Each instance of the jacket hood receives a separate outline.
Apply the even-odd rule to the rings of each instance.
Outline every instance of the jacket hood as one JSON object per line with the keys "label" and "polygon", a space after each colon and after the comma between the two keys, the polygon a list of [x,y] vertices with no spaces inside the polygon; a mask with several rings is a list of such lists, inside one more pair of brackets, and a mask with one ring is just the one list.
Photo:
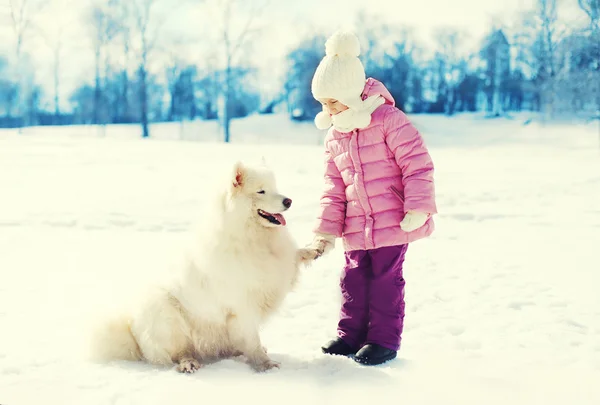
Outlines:
{"label": "jacket hood", "polygon": [[365,85],[362,95],[363,100],[374,95],[378,95],[382,96],[385,100],[385,104],[395,106],[395,101],[391,94],[382,82],[372,78],[368,78]]}

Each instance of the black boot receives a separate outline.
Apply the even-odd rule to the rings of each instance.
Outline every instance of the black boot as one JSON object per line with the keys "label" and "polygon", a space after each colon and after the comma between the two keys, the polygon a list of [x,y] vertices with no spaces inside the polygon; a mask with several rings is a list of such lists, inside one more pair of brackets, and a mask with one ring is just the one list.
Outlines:
{"label": "black boot", "polygon": [[386,348],[376,344],[367,344],[360,349],[355,355],[354,360],[358,363],[365,365],[378,365],[386,362],[395,358],[398,352]]}
{"label": "black boot", "polygon": [[347,356],[355,354],[357,351],[357,349],[354,349],[350,346],[344,341],[340,337],[330,341],[325,345],[321,348],[323,353],[332,355],[336,355]]}

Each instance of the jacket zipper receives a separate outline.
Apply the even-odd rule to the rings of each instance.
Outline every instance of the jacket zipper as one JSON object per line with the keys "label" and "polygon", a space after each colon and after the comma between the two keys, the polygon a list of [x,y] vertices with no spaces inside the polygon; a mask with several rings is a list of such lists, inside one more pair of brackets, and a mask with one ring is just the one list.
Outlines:
{"label": "jacket zipper", "polygon": [[389,187],[392,192],[399,198],[402,203],[404,203],[404,199],[402,193],[394,186],[392,185]]}

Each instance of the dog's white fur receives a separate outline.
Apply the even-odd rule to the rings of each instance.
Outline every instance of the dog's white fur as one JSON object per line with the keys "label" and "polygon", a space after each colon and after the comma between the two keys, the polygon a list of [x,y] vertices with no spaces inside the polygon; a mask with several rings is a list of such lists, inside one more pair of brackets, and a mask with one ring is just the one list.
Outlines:
{"label": "dog's white fur", "polygon": [[203,229],[204,236],[188,254],[170,282],[160,286],[130,313],[125,313],[106,322],[92,337],[92,358],[99,361],[122,360],[143,361],[159,365],[175,365],[179,372],[193,372],[204,363],[231,356],[244,355],[249,365],[259,372],[278,366],[278,363],[270,359],[262,345],[258,328],[281,304],[296,282],[300,265],[307,264],[319,255],[313,249],[298,249],[285,226],[275,226],[257,214],[258,208],[271,213],[281,213],[287,209],[283,204],[284,197],[278,193],[273,173],[265,168],[250,168],[238,162],[235,166],[229,182],[219,196],[212,229]]}

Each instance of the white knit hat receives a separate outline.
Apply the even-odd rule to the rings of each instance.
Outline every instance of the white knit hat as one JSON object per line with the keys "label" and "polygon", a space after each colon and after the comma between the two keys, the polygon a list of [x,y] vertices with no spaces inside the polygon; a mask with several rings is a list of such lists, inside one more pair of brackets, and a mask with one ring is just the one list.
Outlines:
{"label": "white knit hat", "polygon": [[371,113],[386,101],[380,94],[372,95],[363,101],[362,96],[366,82],[366,75],[362,64],[358,57],[360,53],[360,44],[358,38],[351,32],[338,31],[329,38],[326,43],[326,55],[322,60],[317,68],[312,81],[312,91],[314,98],[319,99],[331,98],[339,101],[349,108],[333,116],[330,115],[325,106],[321,112],[316,115],[314,122],[318,129],[326,129],[333,125],[335,129],[344,132],[348,132],[354,129],[366,128],[371,123]]}
{"label": "white knit hat", "polygon": [[332,98],[351,108],[357,108],[362,103],[361,95],[365,86],[366,78],[364,68],[359,58],[360,52],[360,44],[358,38],[352,32],[337,31],[325,43],[326,55],[322,60],[316,70],[312,82],[312,95],[316,99]]}

